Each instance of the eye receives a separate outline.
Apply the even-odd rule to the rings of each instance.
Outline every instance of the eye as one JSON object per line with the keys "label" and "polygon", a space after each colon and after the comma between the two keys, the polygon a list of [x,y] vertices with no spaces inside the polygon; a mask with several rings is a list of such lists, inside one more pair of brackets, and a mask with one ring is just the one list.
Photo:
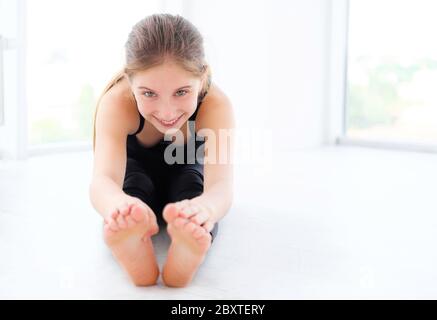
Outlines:
{"label": "eye", "polygon": [[148,94],[153,94],[153,92],[149,91],[147,91],[142,94],[145,95],[146,97],[150,97],[152,96]]}
{"label": "eye", "polygon": [[[178,91],[177,92],[177,93],[184,92],[185,93],[184,96],[185,95],[189,92],[186,90],[180,90]],[[183,96],[184,95],[179,95],[179,96]]]}

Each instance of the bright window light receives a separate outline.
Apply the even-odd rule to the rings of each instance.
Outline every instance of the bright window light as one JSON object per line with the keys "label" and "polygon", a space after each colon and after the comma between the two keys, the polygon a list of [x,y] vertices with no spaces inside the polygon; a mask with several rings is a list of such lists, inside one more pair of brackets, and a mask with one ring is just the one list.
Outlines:
{"label": "bright window light", "polygon": [[435,40],[437,1],[433,0],[351,0],[350,5],[348,42],[348,81],[346,115],[346,137],[355,139],[437,145],[437,44]]}
{"label": "bright window light", "polygon": [[92,141],[92,119],[95,102],[106,83],[123,65],[124,55],[124,44],[133,25],[146,16],[160,10],[163,1],[140,0],[108,1],[62,0],[63,1],[40,0],[27,2],[27,32],[28,38],[26,56],[26,70],[28,97],[28,119],[29,145],[84,141]]}

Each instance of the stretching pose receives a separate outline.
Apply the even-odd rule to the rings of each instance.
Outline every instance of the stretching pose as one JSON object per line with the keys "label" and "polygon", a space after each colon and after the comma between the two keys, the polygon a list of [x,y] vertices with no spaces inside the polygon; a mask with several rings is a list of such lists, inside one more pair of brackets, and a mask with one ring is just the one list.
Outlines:
{"label": "stretching pose", "polygon": [[[189,284],[205,257],[218,230],[218,221],[229,211],[233,196],[233,180],[232,161],[234,117],[231,102],[211,79],[210,67],[205,61],[202,36],[190,22],[178,15],[154,14],[138,22],[133,28],[126,43],[126,65],[107,85],[98,101],[94,117],[94,132],[93,141],[94,163],[92,180],[90,184],[90,199],[93,206],[103,218],[103,233],[105,242],[118,262],[137,286],[155,285],[160,273],[151,239],[159,231],[159,227],[166,224],[171,243],[162,272],[162,279],[167,286],[182,287]],[[226,132],[226,144],[221,137],[221,131]]]}

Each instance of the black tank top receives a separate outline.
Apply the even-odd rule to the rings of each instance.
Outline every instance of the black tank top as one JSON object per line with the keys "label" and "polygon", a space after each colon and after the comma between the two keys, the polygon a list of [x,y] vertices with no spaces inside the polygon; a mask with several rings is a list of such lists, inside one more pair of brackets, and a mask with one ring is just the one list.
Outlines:
{"label": "black tank top", "polygon": [[[204,98],[208,92],[208,90],[207,89],[203,95],[199,95],[195,112],[193,114],[189,119],[189,121],[195,121],[195,120],[197,116],[198,110]],[[141,114],[141,113],[138,112],[140,119],[140,123],[139,127],[136,132],[130,135],[130,136],[134,136],[140,132],[141,132],[144,126],[145,119],[144,118]],[[209,90],[209,85],[208,88]]]}

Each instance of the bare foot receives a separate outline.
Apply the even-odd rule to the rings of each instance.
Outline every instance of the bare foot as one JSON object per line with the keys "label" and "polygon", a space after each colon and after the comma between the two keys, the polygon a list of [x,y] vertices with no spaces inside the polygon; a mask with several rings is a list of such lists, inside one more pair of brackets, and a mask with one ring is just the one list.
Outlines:
{"label": "bare foot", "polygon": [[192,280],[198,268],[204,260],[207,252],[211,245],[211,234],[202,227],[184,218],[177,217],[167,225],[167,229],[172,241],[169,249],[166,263],[164,264],[162,276],[165,284],[172,287],[184,287]]}
{"label": "bare foot", "polygon": [[180,201],[168,204],[164,207],[163,212],[163,216],[165,221],[169,224],[173,222],[177,218],[183,218],[187,219],[196,224],[203,227],[206,231],[211,232],[214,226],[214,222],[210,219],[211,215],[211,211],[201,200],[197,198],[198,199],[187,199]]}
{"label": "bare foot", "polygon": [[137,286],[144,286],[156,284],[156,281],[159,275],[159,270],[152,243],[150,237],[158,232],[159,228],[156,222],[156,217],[150,208],[137,204],[132,204],[122,210],[113,212],[110,217],[105,219],[104,232],[104,240],[111,250],[113,255],[126,271]]}
{"label": "bare foot", "polygon": [[174,220],[180,216],[181,207],[179,203],[170,203],[166,205],[163,210],[163,216],[165,221],[169,224],[173,222]]}

